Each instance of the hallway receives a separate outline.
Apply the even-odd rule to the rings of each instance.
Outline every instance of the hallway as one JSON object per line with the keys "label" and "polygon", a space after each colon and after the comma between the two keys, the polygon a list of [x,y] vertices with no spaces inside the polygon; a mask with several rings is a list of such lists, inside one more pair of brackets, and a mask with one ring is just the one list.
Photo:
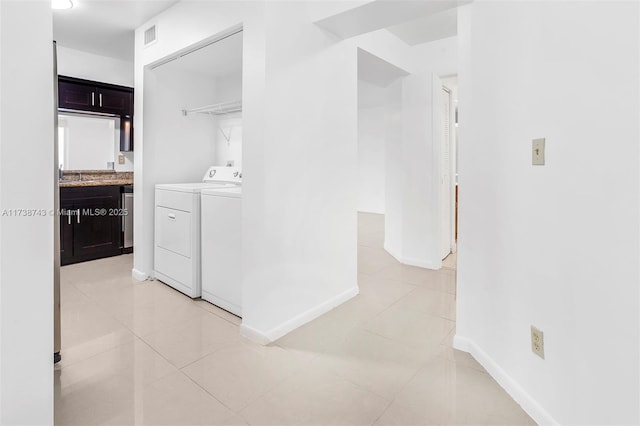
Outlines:
{"label": "hallway", "polygon": [[158,281],[137,282],[131,279],[132,255],[127,255],[62,267],[62,360],[55,372],[55,420],[57,425],[112,424],[174,425],[178,424],[367,425],[479,424],[496,425],[535,424],[470,355],[451,349],[455,328],[455,260],[450,256],[438,272],[400,265],[382,249],[384,217],[379,215],[360,213],[358,258],[360,295],[314,321],[298,329],[266,348],[252,343],[238,335],[240,319],[201,300],[191,300]]}

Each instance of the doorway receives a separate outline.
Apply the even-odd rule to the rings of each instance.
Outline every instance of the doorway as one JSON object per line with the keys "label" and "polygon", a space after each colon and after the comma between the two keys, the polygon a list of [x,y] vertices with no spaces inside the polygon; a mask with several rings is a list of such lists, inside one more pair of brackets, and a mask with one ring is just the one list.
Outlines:
{"label": "doorway", "polygon": [[458,195],[459,191],[458,178],[458,134],[457,130],[458,122],[458,86],[457,75],[441,78],[442,90],[438,106],[441,110],[440,153],[441,179],[441,245],[440,249],[444,267],[455,267],[457,247],[458,223]]}

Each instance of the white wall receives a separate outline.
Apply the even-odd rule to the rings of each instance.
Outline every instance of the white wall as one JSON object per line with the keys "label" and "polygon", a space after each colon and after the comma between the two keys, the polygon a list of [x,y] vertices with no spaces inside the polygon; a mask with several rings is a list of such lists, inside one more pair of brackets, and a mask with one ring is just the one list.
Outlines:
{"label": "white wall", "polygon": [[61,75],[108,83],[130,87],[134,87],[134,64],[131,62],[86,52],[71,48],[58,44],[58,74]]}
{"label": "white wall", "polygon": [[[215,160],[214,165],[225,166],[228,161],[233,161],[235,167],[242,169],[242,113],[235,113],[216,117]],[[216,102],[232,102],[242,99],[242,73],[238,73],[216,78]]]}
{"label": "white wall", "polygon": [[[476,2],[463,11],[458,26],[461,43],[460,96],[460,232],[459,239],[456,346],[470,350],[538,422],[568,424],[639,424],[639,294],[638,249],[639,148],[639,6],[637,2],[610,2]],[[539,359],[530,350],[530,328],[532,324],[544,331],[546,360]],[[531,139],[546,137],[546,166],[531,166]]]}
{"label": "white wall", "polygon": [[[261,167],[253,182],[251,201],[245,196],[243,207],[253,213],[243,243],[252,246],[246,260],[244,303],[251,313],[244,318],[243,323],[269,338],[276,338],[353,296],[357,293],[357,54],[355,46],[339,42],[311,22],[305,4],[267,2],[265,13],[266,53],[265,134],[262,153],[252,149],[255,145],[244,143],[244,168],[248,179]],[[245,114],[244,128],[250,124]]]}
{"label": "white wall", "polygon": [[390,107],[386,104],[386,88],[378,87],[359,79],[358,87],[358,211],[384,214],[385,206],[386,158],[385,154],[386,144],[386,132],[388,116]]}
{"label": "white wall", "polygon": [[242,169],[242,119],[241,114],[230,114],[230,115],[217,117],[215,127],[216,132],[215,137],[215,144],[214,165],[219,166],[226,166],[229,161],[233,162],[233,166]]}
{"label": "white wall", "polygon": [[413,46],[411,48],[412,53],[418,62],[418,67],[423,71],[429,71],[439,76],[449,76],[457,73],[458,67],[458,37],[454,36]]}
{"label": "white wall", "polygon": [[0,216],[0,425],[44,425],[53,423],[53,249],[54,216],[47,214],[53,208],[54,168],[53,138],[54,134],[53,62],[52,51],[52,15],[49,1],[21,2],[1,1],[0,9],[0,210],[25,209],[42,209],[47,213],[43,216]]}
{"label": "white wall", "polygon": [[399,122],[394,125],[399,133],[395,140],[391,139],[387,145],[387,169],[385,231],[384,248],[402,263],[432,269],[441,268],[441,258],[439,254],[440,234],[439,156],[438,121],[437,116],[439,109],[432,108],[439,92],[432,74],[417,74],[406,77],[400,83],[401,89]]}

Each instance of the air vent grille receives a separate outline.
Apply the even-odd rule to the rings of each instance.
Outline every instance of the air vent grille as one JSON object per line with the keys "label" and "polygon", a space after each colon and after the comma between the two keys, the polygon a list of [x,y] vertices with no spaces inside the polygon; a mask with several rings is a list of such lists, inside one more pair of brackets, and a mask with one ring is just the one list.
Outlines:
{"label": "air vent grille", "polygon": [[150,27],[144,32],[144,45],[147,46],[153,43],[157,40],[157,37],[156,26],[154,25]]}

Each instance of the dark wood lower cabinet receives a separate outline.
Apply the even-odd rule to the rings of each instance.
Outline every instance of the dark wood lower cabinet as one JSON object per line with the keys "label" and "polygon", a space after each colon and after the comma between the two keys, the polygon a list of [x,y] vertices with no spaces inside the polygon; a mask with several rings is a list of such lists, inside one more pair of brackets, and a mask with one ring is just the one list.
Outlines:
{"label": "dark wood lower cabinet", "polygon": [[60,193],[61,219],[61,264],[63,265],[117,255],[121,254],[121,239],[120,190],[120,186],[97,186],[93,187],[81,187],[61,188]]}

